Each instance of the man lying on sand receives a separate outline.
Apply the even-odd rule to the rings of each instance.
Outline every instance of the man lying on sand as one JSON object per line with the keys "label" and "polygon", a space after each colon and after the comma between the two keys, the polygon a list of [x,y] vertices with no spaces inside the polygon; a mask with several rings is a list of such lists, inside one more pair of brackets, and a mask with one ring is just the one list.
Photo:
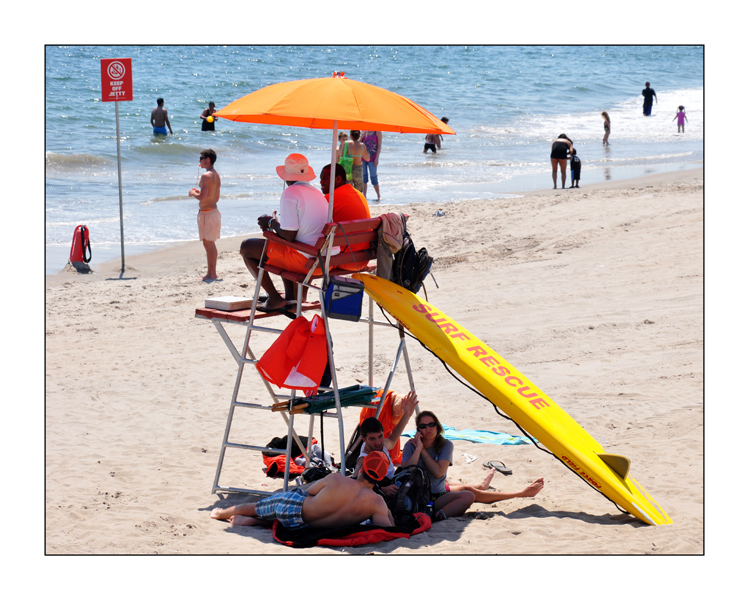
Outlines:
{"label": "man lying on sand", "polygon": [[382,452],[371,452],[364,460],[358,479],[352,479],[338,473],[333,473],[313,483],[305,490],[297,488],[271,495],[256,503],[241,504],[224,509],[216,508],[210,513],[213,519],[228,520],[234,525],[250,525],[271,526],[276,518],[287,528],[299,528],[303,527],[322,528],[342,527],[360,523],[370,518],[373,525],[386,527],[395,525],[392,515],[383,498],[373,491],[373,486],[386,477],[389,461]]}

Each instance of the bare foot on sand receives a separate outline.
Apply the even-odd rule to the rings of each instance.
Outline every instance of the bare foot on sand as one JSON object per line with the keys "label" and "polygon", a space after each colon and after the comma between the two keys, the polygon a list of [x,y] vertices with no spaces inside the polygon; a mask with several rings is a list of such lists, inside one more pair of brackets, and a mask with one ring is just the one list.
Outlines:
{"label": "bare foot on sand", "polygon": [[214,508],[211,512],[210,517],[219,520],[228,520],[232,525],[241,526],[264,525],[268,524],[268,522],[249,516],[239,514],[237,513],[242,512],[242,505],[239,505],[226,508]]}
{"label": "bare foot on sand", "polygon": [[235,507],[231,507],[227,508],[215,508],[211,511],[210,516],[211,518],[221,520],[226,520],[235,514],[232,509]]}
{"label": "bare foot on sand", "polygon": [[492,468],[489,471],[489,472],[485,478],[476,488],[481,490],[485,490],[489,489],[492,479],[496,473],[496,469]]}
{"label": "bare foot on sand", "polygon": [[544,482],[543,478],[539,478],[532,483],[523,490],[519,492],[517,497],[533,497],[539,493],[544,487]]}

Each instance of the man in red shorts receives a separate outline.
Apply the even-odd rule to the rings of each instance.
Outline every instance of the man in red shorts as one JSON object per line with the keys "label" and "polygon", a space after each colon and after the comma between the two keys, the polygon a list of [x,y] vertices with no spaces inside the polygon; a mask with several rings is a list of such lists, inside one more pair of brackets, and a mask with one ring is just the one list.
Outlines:
{"label": "man in red shorts", "polygon": [[[285,240],[296,241],[310,245],[315,244],[328,218],[328,204],[320,190],[309,184],[316,177],[305,156],[296,153],[288,155],[284,164],[276,168],[278,175],[288,184],[281,197],[279,218],[265,214],[258,218],[258,224],[262,231],[272,230]],[[308,255],[269,240],[267,250],[268,259],[267,264],[303,274]],[[280,295],[274,286],[267,271],[264,271],[260,286],[268,293],[267,302],[257,305],[257,310],[268,312],[280,310],[295,298],[295,283],[284,279],[285,297]],[[249,271],[257,278],[265,244],[265,238],[249,238],[242,242],[240,252]]]}

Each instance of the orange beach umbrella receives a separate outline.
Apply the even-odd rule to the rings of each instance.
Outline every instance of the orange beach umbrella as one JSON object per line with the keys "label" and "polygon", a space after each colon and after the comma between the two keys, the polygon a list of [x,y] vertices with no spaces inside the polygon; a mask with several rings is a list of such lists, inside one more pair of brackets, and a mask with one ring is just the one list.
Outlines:
{"label": "orange beach umbrella", "polygon": [[345,129],[383,131],[406,133],[423,133],[456,134],[453,130],[428,111],[407,98],[379,87],[346,78],[343,73],[335,73],[333,77],[301,80],[279,83],[262,88],[231,103],[214,114],[218,117],[234,121],[271,124],[322,129]]}
{"label": "orange beach umbrella", "polygon": [[[456,134],[453,130],[427,110],[405,97],[382,88],[346,78],[343,73],[335,72],[332,77],[290,81],[267,86],[238,99],[215,113],[215,117],[241,122],[290,126],[333,130],[333,145],[331,155],[331,165],[336,162],[337,135],[339,128],[344,129],[415,133]],[[329,220],[332,216],[335,177],[331,176]]]}

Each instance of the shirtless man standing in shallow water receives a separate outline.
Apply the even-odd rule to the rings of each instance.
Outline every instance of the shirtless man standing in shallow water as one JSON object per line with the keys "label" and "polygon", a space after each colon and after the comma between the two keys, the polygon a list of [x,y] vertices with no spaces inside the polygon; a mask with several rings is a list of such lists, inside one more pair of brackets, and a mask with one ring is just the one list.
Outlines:
{"label": "shirtless man standing in shallow water", "polygon": [[276,518],[287,528],[325,528],[342,527],[360,523],[370,518],[373,525],[387,527],[395,525],[392,515],[383,498],[373,491],[374,484],[382,480],[386,475],[389,462],[382,452],[371,452],[364,460],[358,479],[347,478],[339,473],[333,473],[320,480],[313,482],[307,489],[295,488],[274,494],[256,503],[241,504],[224,509],[216,508],[210,513],[213,519],[228,520],[234,525],[251,525],[270,526]]}
{"label": "shirtless man standing in shallow water", "polygon": [[211,148],[201,151],[199,165],[207,171],[200,178],[199,188],[192,188],[187,195],[196,198],[199,202],[199,210],[197,218],[199,234],[205,248],[207,257],[207,274],[201,279],[207,282],[216,280],[218,276],[216,271],[217,259],[217,248],[215,242],[220,237],[221,214],[216,205],[219,200],[221,184],[220,176],[213,166],[216,159],[216,154]]}
{"label": "shirtless man standing in shallow water", "polygon": [[151,116],[151,124],[153,128],[153,133],[156,135],[167,135],[167,126],[169,129],[169,133],[173,135],[173,132],[168,117],[168,111],[164,107],[164,102],[163,98],[157,98],[157,107],[153,109]]}

